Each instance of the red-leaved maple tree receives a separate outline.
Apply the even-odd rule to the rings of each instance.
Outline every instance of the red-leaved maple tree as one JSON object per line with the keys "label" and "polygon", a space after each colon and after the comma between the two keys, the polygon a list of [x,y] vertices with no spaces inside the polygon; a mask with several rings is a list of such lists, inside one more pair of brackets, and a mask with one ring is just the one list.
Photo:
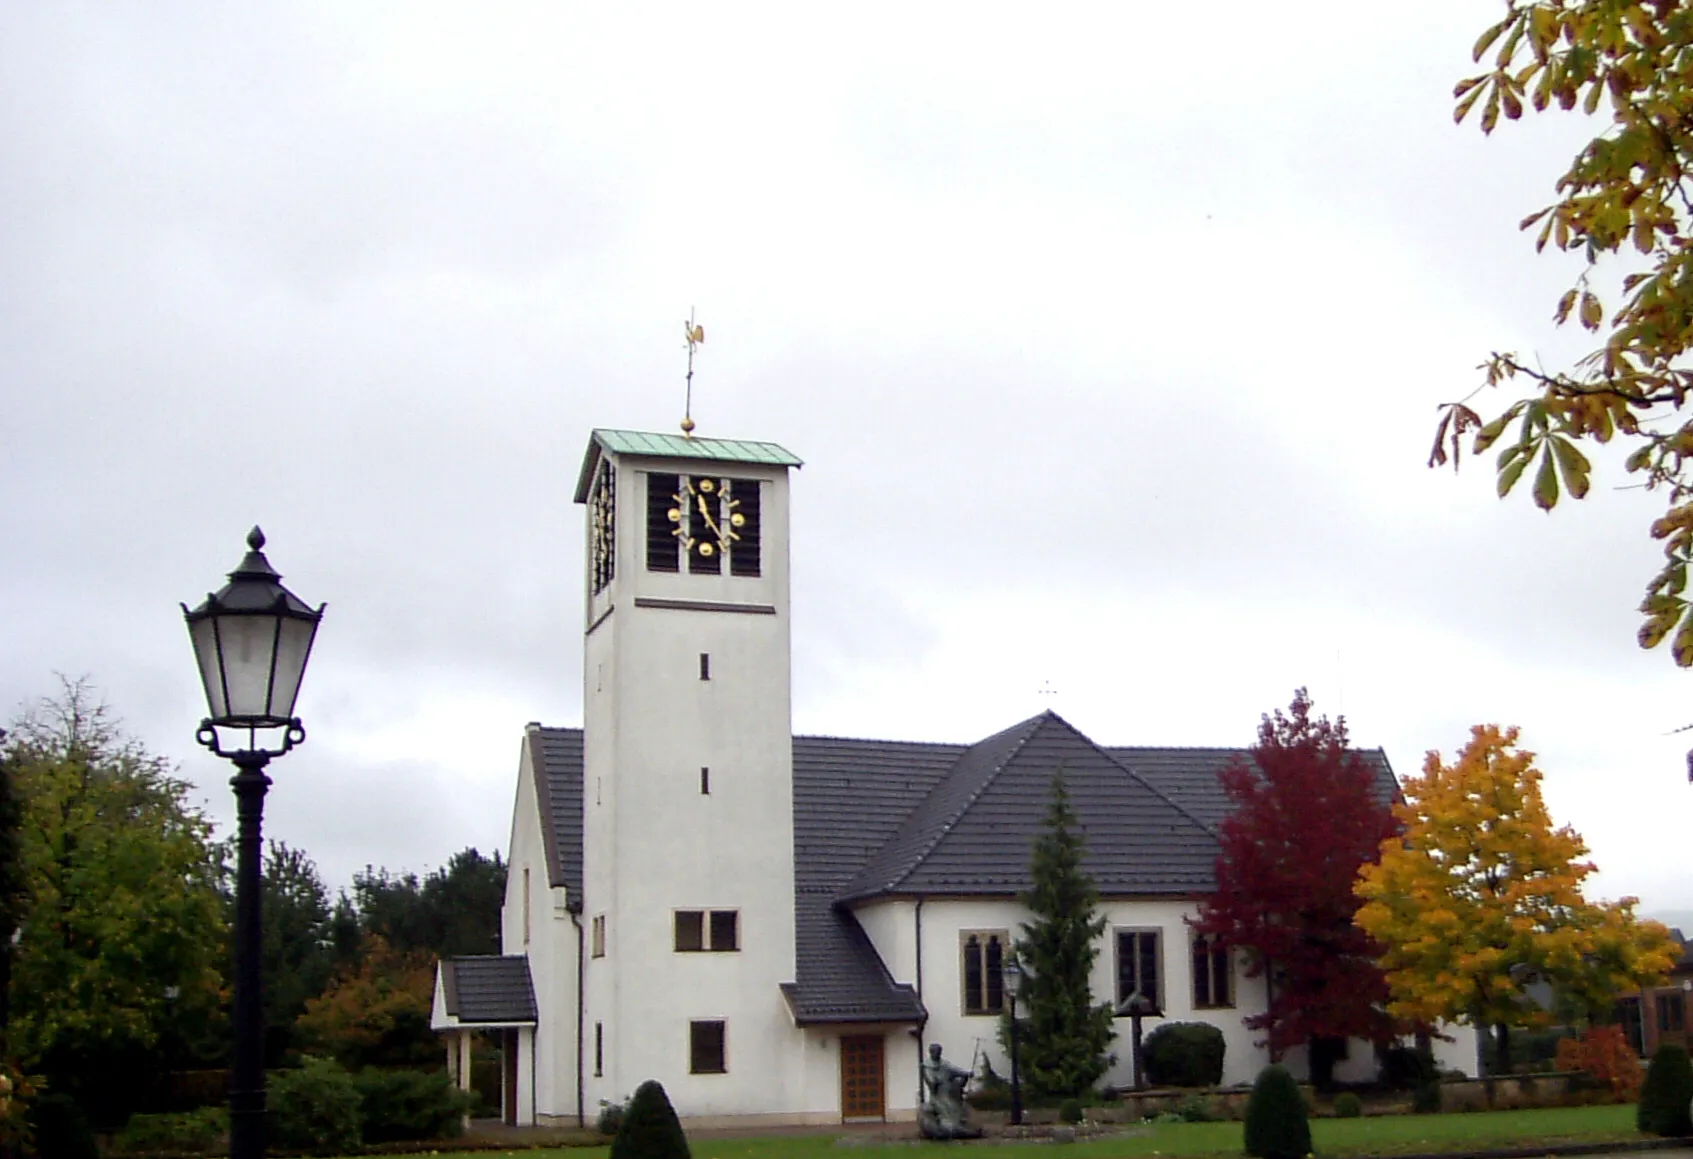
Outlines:
{"label": "red-leaved maple tree", "polygon": [[1270,976],[1267,1012],[1246,1019],[1247,1027],[1265,1032],[1272,1059],[1300,1044],[1309,1044],[1312,1080],[1327,1087],[1342,1043],[1351,1037],[1384,1044],[1401,1030],[1385,1012],[1389,989],[1377,961],[1381,947],[1352,922],[1360,903],[1352,891],[1360,866],[1377,858],[1382,841],[1397,832],[1397,823],[1364,758],[1349,747],[1345,721],[1311,717],[1311,700],[1303,687],[1296,692],[1288,712],[1264,716],[1249,759],[1236,758],[1218,775],[1235,808],[1220,826],[1216,892],[1200,905],[1194,933],[1214,938],[1221,947],[1245,952],[1247,977]]}

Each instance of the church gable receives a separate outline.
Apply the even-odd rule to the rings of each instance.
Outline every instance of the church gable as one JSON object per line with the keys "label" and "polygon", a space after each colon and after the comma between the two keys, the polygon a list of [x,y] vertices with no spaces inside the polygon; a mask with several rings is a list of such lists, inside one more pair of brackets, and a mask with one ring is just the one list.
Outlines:
{"label": "church gable", "polygon": [[1045,821],[1053,773],[1062,771],[1087,844],[1084,866],[1106,896],[1189,895],[1214,889],[1215,837],[1206,827],[1053,713],[1046,713],[970,748],[842,892],[839,901],[856,901],[886,895],[1010,896],[1029,889],[1029,850]]}

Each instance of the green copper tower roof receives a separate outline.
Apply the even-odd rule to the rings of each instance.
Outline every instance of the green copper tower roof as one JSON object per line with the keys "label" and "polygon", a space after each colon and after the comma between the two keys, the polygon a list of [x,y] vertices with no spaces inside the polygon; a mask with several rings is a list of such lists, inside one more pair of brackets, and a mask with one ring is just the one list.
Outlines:
{"label": "green copper tower roof", "polygon": [[802,460],[778,444],[743,440],[721,439],[607,429],[594,429],[583,463],[575,496],[576,503],[586,502],[595,466],[602,452],[618,454],[790,467],[803,466]]}

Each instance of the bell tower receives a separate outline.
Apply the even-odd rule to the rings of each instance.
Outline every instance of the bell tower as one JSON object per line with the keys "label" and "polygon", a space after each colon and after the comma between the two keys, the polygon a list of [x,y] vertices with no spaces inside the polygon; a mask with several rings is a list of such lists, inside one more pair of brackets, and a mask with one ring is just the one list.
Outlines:
{"label": "bell tower", "polygon": [[788,472],[801,461],[776,444],[600,429],[591,434],[574,498],[588,507],[584,607],[583,909],[593,933],[584,975],[585,1080],[588,1106],[625,1097],[644,1079],[658,1078],[683,1116],[759,1114],[793,1082],[791,1023],[778,987],[795,976],[788,546]]}

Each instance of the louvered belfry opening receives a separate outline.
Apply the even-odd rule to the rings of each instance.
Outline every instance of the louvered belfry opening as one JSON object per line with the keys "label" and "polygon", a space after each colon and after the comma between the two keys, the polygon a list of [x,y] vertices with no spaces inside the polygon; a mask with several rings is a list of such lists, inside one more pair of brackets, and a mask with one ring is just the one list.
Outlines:
{"label": "louvered belfry opening", "polygon": [[648,571],[679,572],[680,541],[675,533],[677,525],[670,518],[670,512],[675,507],[679,478],[674,474],[648,473],[647,478],[646,510],[647,514],[646,557]]}
{"label": "louvered belfry opening", "polygon": [[735,479],[728,480],[731,497],[739,503],[734,512],[744,520],[735,529],[739,537],[730,548],[731,575],[756,578],[761,575],[760,504],[760,486],[757,480]]}

